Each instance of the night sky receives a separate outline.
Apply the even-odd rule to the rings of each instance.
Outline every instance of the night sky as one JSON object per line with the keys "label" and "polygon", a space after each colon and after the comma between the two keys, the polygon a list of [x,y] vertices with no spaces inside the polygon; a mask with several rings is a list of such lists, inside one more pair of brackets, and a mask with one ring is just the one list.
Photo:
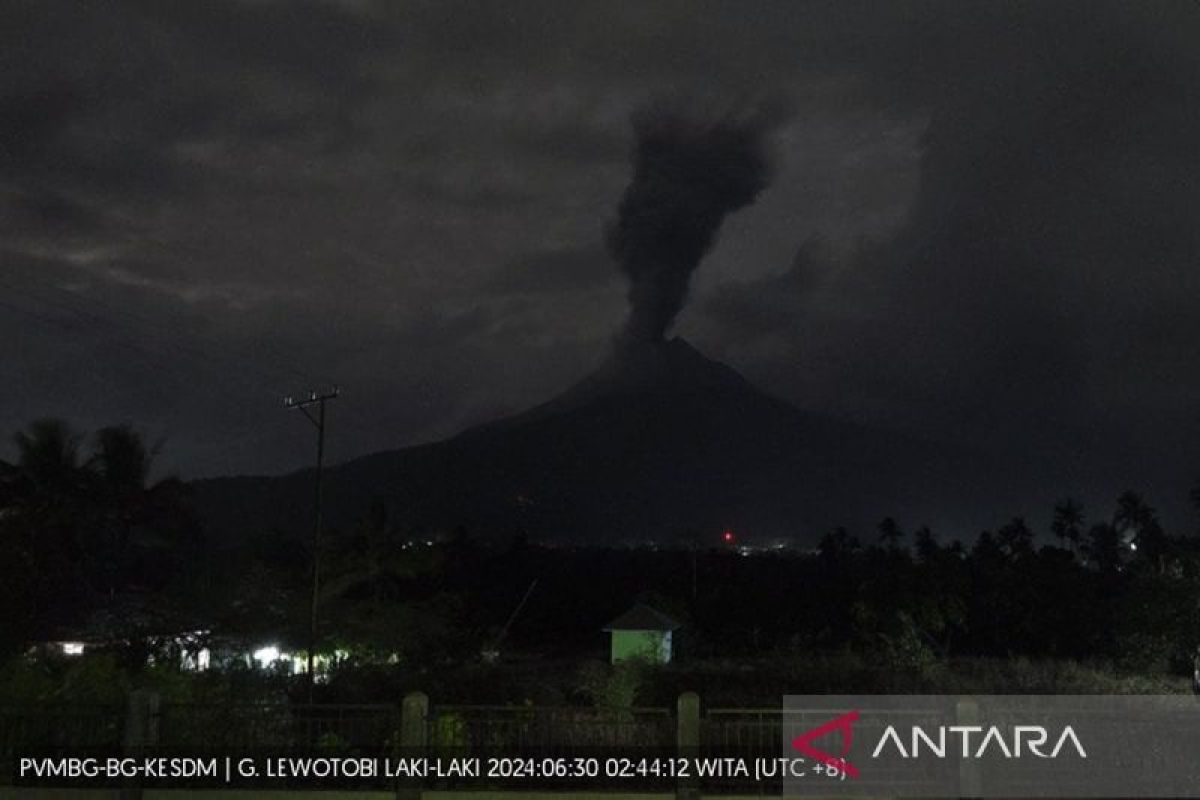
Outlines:
{"label": "night sky", "polygon": [[634,110],[665,102],[708,110],[782,97],[789,111],[769,133],[773,181],[725,222],[673,330],[768,391],[807,409],[1001,453],[1061,463],[1064,490],[1107,498],[1133,487],[1178,522],[1200,464],[1200,4],[1180,3],[486,3],[297,2],[6,2],[0,27],[0,415],[6,435],[38,416],[62,416],[83,430],[126,420],[165,445],[159,464],[186,477],[289,471],[311,462],[312,432],[281,397],[337,381],[344,393],[330,408],[331,460],[433,440],[545,400],[587,373],[611,347],[626,318],[626,283],[605,244],[631,173]]}

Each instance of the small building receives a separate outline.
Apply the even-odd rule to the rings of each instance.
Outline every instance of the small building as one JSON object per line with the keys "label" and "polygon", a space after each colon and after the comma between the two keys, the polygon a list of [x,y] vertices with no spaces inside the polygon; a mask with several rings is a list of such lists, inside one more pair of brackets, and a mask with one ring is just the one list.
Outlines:
{"label": "small building", "polygon": [[668,616],[647,605],[638,603],[605,626],[603,630],[611,634],[611,663],[639,659],[649,663],[664,664],[672,661],[672,633],[681,626]]}

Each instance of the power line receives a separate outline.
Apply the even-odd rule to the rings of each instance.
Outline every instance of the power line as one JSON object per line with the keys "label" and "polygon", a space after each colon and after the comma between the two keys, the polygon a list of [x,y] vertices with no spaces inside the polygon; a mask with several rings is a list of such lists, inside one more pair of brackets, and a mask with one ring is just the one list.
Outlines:
{"label": "power line", "polygon": [[[217,376],[225,401],[236,407],[254,422],[239,426],[230,436],[242,450],[246,446],[245,433],[253,432],[252,441],[260,441],[278,430],[263,431],[263,427],[273,427],[263,419],[267,404],[257,405],[224,392],[228,389],[232,372],[211,354],[157,340],[163,352],[155,352],[143,346],[142,341],[111,321],[83,309],[25,292],[24,299],[62,313],[48,313],[0,299],[0,306],[40,323],[41,331],[34,328],[23,328],[24,333],[40,336],[48,342],[63,344],[62,339],[49,333],[48,328],[58,329],[75,336],[93,331],[98,324],[115,334],[106,338],[108,345],[122,350],[149,374],[169,373],[182,383],[204,387],[210,384],[206,381],[197,381],[196,373],[184,373],[171,353],[200,356],[193,363],[197,369]],[[232,370],[234,379],[266,398],[266,390],[255,384],[244,369]],[[98,375],[115,389],[116,385],[106,371],[99,371]]]}
{"label": "power line", "polygon": [[[314,668],[314,657],[317,639],[318,609],[318,600],[320,577],[320,544],[322,521],[322,475],[323,469],[326,402],[339,397],[340,387],[334,386],[331,391],[322,394],[312,390],[306,398],[299,400],[286,396],[284,403],[286,408],[300,410],[317,429],[317,451],[314,484],[314,517],[312,537],[311,589],[307,657],[308,702],[313,703],[315,673]],[[307,410],[311,406],[317,406],[317,413],[315,417]]]}

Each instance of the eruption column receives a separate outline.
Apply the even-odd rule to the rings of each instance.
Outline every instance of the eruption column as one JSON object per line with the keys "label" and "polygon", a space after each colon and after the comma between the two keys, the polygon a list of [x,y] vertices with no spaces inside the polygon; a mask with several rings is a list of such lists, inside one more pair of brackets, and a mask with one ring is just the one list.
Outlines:
{"label": "eruption column", "polygon": [[622,336],[625,344],[661,341],[684,304],[691,274],[714,243],[725,216],[752,203],[771,180],[766,144],[767,135],[783,119],[777,106],[762,106],[750,112],[735,112],[704,121],[674,110],[644,109],[633,115],[636,143],[633,155],[633,176],[621,199],[617,219],[608,232],[608,247],[629,280],[630,313]]}

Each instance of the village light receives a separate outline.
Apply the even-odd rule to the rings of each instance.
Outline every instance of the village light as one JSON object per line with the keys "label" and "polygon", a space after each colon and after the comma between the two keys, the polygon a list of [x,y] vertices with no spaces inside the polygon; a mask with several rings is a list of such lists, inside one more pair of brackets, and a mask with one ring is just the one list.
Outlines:
{"label": "village light", "polygon": [[307,670],[307,654],[293,654],[289,657],[291,662],[292,674],[304,674]]}
{"label": "village light", "polygon": [[252,653],[252,658],[259,663],[261,667],[266,668],[276,661],[280,659],[280,652],[278,647],[272,645],[258,649]]}
{"label": "village light", "polygon": [[84,642],[62,642],[62,651],[64,655],[71,656],[78,656],[83,655],[85,648]]}

